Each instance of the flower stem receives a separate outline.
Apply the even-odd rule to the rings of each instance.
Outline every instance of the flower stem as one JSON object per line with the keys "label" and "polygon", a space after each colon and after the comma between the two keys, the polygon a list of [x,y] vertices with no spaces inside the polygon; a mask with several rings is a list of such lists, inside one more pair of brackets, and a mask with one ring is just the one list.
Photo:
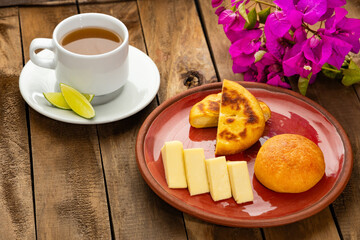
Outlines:
{"label": "flower stem", "polygon": [[253,0],[257,3],[259,3],[272,7],[277,8],[277,5],[270,3],[260,0]]}
{"label": "flower stem", "polygon": [[303,23],[302,26],[307,30],[314,34],[318,34],[316,33],[318,32],[312,29],[307,25]]}
{"label": "flower stem", "polygon": [[340,70],[326,67],[323,66],[322,69],[334,72],[340,72]]}

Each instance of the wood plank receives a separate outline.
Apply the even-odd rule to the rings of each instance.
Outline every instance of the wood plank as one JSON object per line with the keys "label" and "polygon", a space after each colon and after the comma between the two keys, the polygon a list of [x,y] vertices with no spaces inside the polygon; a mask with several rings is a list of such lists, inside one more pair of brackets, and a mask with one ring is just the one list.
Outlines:
{"label": "wood plank", "polygon": [[[312,217],[303,220],[299,222],[294,223],[276,227],[268,228],[264,229],[265,238],[268,240],[285,240],[289,239],[296,240],[301,240],[305,239],[314,240],[333,239],[331,240],[341,239],[337,231],[334,221],[332,221],[332,217],[330,212],[327,207],[326,209],[317,214]],[[299,231],[298,227],[303,229]]]}
{"label": "wood plank", "polygon": [[225,79],[234,80],[243,80],[243,74],[234,74],[232,70],[232,61],[231,56],[229,53],[229,48],[231,43],[226,36],[223,29],[222,25],[218,25],[218,17],[215,13],[215,9],[211,5],[211,1],[207,0],[198,0],[202,21],[203,21],[210,47],[210,49],[214,58],[215,66],[217,70],[221,80]]}
{"label": "wood plank", "polygon": [[78,0],[79,5],[80,4],[89,3],[87,4],[100,3],[109,3],[120,2],[133,1],[137,1],[135,0]]}
{"label": "wood plank", "polygon": [[188,239],[192,240],[215,239],[213,240],[220,239],[242,239],[261,240],[263,239],[260,231],[256,228],[235,228],[225,227],[205,222],[196,218],[192,217],[188,214],[184,214],[186,224]]}
{"label": "wood plank", "polygon": [[[341,124],[347,133],[351,143],[354,156],[354,164],[352,174],[349,182],[344,191],[336,201],[332,204],[341,232],[343,239],[360,239],[360,210],[358,203],[360,200],[360,193],[359,189],[360,181],[360,128],[359,124],[360,114],[360,84],[350,87],[346,87],[337,81],[331,80],[332,79],[321,78],[316,84],[311,92],[312,94],[317,96],[317,101],[329,111]],[[345,6],[349,13],[347,17],[359,18],[360,10],[359,0],[348,0]],[[355,57],[358,59],[357,63],[360,64],[359,58],[359,54]]]}
{"label": "wood plank", "polygon": [[323,77],[317,80],[317,81],[309,90],[310,96],[316,96],[316,100],[332,114],[339,122],[347,133],[352,146],[354,158],[354,162],[352,174],[349,182],[342,194],[336,199],[332,205],[334,210],[341,233],[344,239],[359,239],[360,235],[360,230],[359,226],[360,222],[360,210],[357,203],[360,201],[360,195],[358,188],[360,181],[360,128],[359,124],[360,114],[360,106],[359,99],[353,87],[345,87],[340,82]]}
{"label": "wood plank", "polygon": [[[141,20],[145,37],[145,40],[149,55],[155,62],[158,66],[161,74],[161,88],[159,92],[160,103],[174,95],[187,89],[182,83],[186,78],[186,74],[191,72],[200,73],[200,77],[204,79],[201,84],[217,81],[215,72],[204,34],[194,2],[189,0],[183,1],[152,1],[138,0]],[[200,239],[204,236],[215,238],[220,233],[228,232],[226,236],[238,236],[240,229],[232,228],[228,228],[207,223],[197,219],[184,213],[184,219],[188,235],[192,239]],[[259,230],[245,230],[241,233],[249,239],[261,239],[261,234]]]}
{"label": "wood plank", "polygon": [[[348,15],[346,16],[353,18],[359,18],[360,10],[360,6],[359,1],[355,0],[348,0],[345,8],[348,10]],[[359,53],[357,54],[353,54],[353,59],[358,66],[360,66],[360,55]],[[360,83],[356,83],[358,84],[353,85],[357,93],[359,99],[360,101]]]}
{"label": "wood plank", "polygon": [[69,4],[73,4],[77,1],[75,0],[1,0],[0,3],[0,7],[12,6],[16,6],[35,5],[50,5]]}
{"label": "wood plank", "polygon": [[[305,221],[301,221],[293,224],[292,230],[293,228],[292,236],[308,236],[307,233],[310,232],[318,238],[329,239],[326,237],[331,236],[335,239],[339,238],[337,231],[336,226],[332,218],[329,208],[327,208],[324,213],[320,213],[312,217]],[[203,0],[199,0],[200,7],[202,12],[203,12],[205,24],[207,26],[217,25],[217,17],[213,11],[211,5],[207,2]],[[270,237],[274,239],[285,239],[288,235],[288,230],[285,225],[285,227],[271,228],[265,228],[264,231],[265,235]],[[224,34],[220,36],[219,31],[223,29],[216,29],[215,27],[211,27],[207,31],[210,39],[213,34],[219,37],[227,38]],[[219,44],[213,52],[217,51],[221,53],[227,52],[228,47],[224,44]],[[216,63],[221,61],[223,58],[219,56],[214,53],[215,61]],[[223,68],[219,68],[219,75],[221,76]],[[232,65],[231,61],[226,64]],[[207,16],[212,13],[214,15]],[[213,44],[210,46],[213,48]],[[225,66],[225,72],[227,71]]]}
{"label": "wood plank", "polygon": [[[105,187],[96,126],[74,125],[55,121],[41,115],[30,109],[30,122],[32,146],[34,175],[37,232],[38,239],[111,239],[111,233]],[[28,48],[32,39],[39,37],[50,37],[54,28],[62,19],[77,13],[77,7],[73,6],[42,7],[20,8],[20,16],[25,58],[29,60]]]}
{"label": "wood plank", "polygon": [[36,239],[35,228],[32,187],[31,178],[31,170],[27,127],[25,105],[18,88],[18,80],[22,65],[21,41],[19,31],[18,8],[0,8],[0,54],[1,52],[0,64],[0,164],[0,235],[2,239]]}
{"label": "wood plank", "polygon": [[149,56],[151,57],[158,66],[161,76],[161,87],[159,93],[159,98],[161,102],[187,89],[186,82],[190,83],[193,86],[217,81],[217,79],[204,34],[199,19],[194,1],[190,0],[179,1],[175,0],[160,0],[156,1],[146,0],[139,0],[138,2],[141,20],[142,24]]}
{"label": "wood plank", "polygon": [[[157,106],[155,99],[147,108],[135,115],[126,119],[113,123],[98,126],[99,137],[108,191],[115,236],[116,239],[185,239],[186,235],[181,213],[164,202],[150,189],[142,178],[137,167],[134,147],[136,142],[137,133],[142,123],[148,114]],[[130,44],[145,52],[146,50],[143,36],[136,2],[125,2],[121,3],[86,5],[80,5],[80,12],[92,12],[94,11],[109,14],[123,21],[129,30],[130,40]]]}
{"label": "wood plank", "polygon": [[359,123],[360,115],[360,106],[359,99],[353,87],[345,87],[340,82],[322,77],[321,77],[308,90],[310,98],[312,98],[329,111],[340,123],[348,135],[352,148],[354,156],[354,164],[352,174],[349,182],[342,194],[332,204],[343,239],[359,239],[360,235],[360,230],[359,226],[360,220],[360,210],[357,203],[360,201],[360,194],[358,190],[358,187],[360,183],[360,129]]}

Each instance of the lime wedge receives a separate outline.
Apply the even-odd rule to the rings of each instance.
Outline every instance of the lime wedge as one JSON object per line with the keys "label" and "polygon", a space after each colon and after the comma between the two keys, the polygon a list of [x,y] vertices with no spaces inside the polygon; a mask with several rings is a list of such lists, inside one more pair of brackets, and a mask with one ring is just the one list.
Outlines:
{"label": "lime wedge", "polygon": [[[53,105],[56,107],[67,110],[68,110],[72,109],[70,107],[65,100],[61,92],[49,92],[47,93],[43,93],[44,97]],[[90,102],[93,100],[94,96],[94,94],[81,94],[84,95],[86,99]]]}
{"label": "lime wedge", "polygon": [[66,102],[62,94],[58,92],[49,92],[47,93],[43,93],[44,97],[53,105],[56,107],[63,109],[67,109],[65,110],[71,109],[69,105]]}
{"label": "lime wedge", "polygon": [[85,96],[73,88],[65,84],[61,83],[60,86],[61,92],[66,102],[73,111],[82,117],[89,119],[93,118],[95,115],[95,110]]}
{"label": "lime wedge", "polygon": [[90,103],[91,103],[91,102],[93,99],[95,95],[93,94],[84,94],[83,92],[82,96],[83,94]]}

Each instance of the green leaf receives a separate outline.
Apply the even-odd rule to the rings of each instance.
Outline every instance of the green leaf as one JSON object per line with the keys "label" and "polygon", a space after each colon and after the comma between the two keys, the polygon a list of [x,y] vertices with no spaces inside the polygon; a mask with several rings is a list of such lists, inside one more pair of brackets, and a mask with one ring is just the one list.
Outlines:
{"label": "green leaf", "polygon": [[264,54],[267,52],[263,50],[259,50],[259,51],[255,53],[255,56],[254,54],[255,59],[254,63],[255,63],[261,60],[264,55]]}
{"label": "green leaf", "polygon": [[245,1],[238,6],[238,10],[240,14],[246,21],[248,24],[249,20],[248,15],[247,15],[245,7]]}
{"label": "green leaf", "polygon": [[248,19],[249,21],[245,23],[244,28],[249,29],[249,30],[253,28],[254,28],[255,25],[257,21],[257,15],[256,10],[254,7],[248,14]]}
{"label": "green leaf", "polygon": [[231,11],[236,12],[236,5],[235,5],[233,6],[232,6],[230,10],[233,10]]}
{"label": "green leaf", "polygon": [[[293,32],[290,28],[288,31],[288,32],[292,38],[294,35],[294,30]],[[295,43],[295,42],[294,41],[294,43]]]}
{"label": "green leaf", "polygon": [[360,82],[360,70],[350,69],[344,69],[343,72],[344,76],[342,80],[342,84],[346,86],[349,86],[353,84],[358,83]]}
{"label": "green leaf", "polygon": [[346,68],[346,70],[349,66],[349,60],[345,59],[341,67],[342,68]]}
{"label": "green leaf", "polygon": [[267,18],[270,13],[270,7],[269,7],[265,9],[264,9],[258,13],[259,18],[259,22],[265,24]]}
{"label": "green leaf", "polygon": [[348,69],[343,69],[343,76],[344,74],[342,81],[343,85],[348,86],[349,86],[353,84],[358,83],[360,82],[360,69],[358,65],[355,62],[351,60],[349,64]]}
{"label": "green leaf", "polygon": [[339,70],[335,67],[327,63],[325,63],[322,67],[322,72],[326,77],[334,79],[342,79],[343,75],[341,70]]}
{"label": "green leaf", "polygon": [[351,60],[348,66],[348,69],[360,69],[357,65],[353,60]]}
{"label": "green leaf", "polygon": [[307,78],[299,77],[298,83],[298,87],[301,94],[305,96],[306,94],[309,82],[310,79],[312,75],[312,71],[308,76]]}

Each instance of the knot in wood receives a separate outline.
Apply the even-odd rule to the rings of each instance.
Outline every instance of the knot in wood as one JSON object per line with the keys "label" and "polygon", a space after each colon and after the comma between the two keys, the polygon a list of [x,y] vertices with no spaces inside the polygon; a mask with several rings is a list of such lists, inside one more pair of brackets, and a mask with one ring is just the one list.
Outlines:
{"label": "knot in wood", "polygon": [[191,70],[186,73],[182,74],[182,78],[184,78],[183,83],[187,88],[190,88],[202,85],[204,81],[204,77],[201,73],[197,71]]}

